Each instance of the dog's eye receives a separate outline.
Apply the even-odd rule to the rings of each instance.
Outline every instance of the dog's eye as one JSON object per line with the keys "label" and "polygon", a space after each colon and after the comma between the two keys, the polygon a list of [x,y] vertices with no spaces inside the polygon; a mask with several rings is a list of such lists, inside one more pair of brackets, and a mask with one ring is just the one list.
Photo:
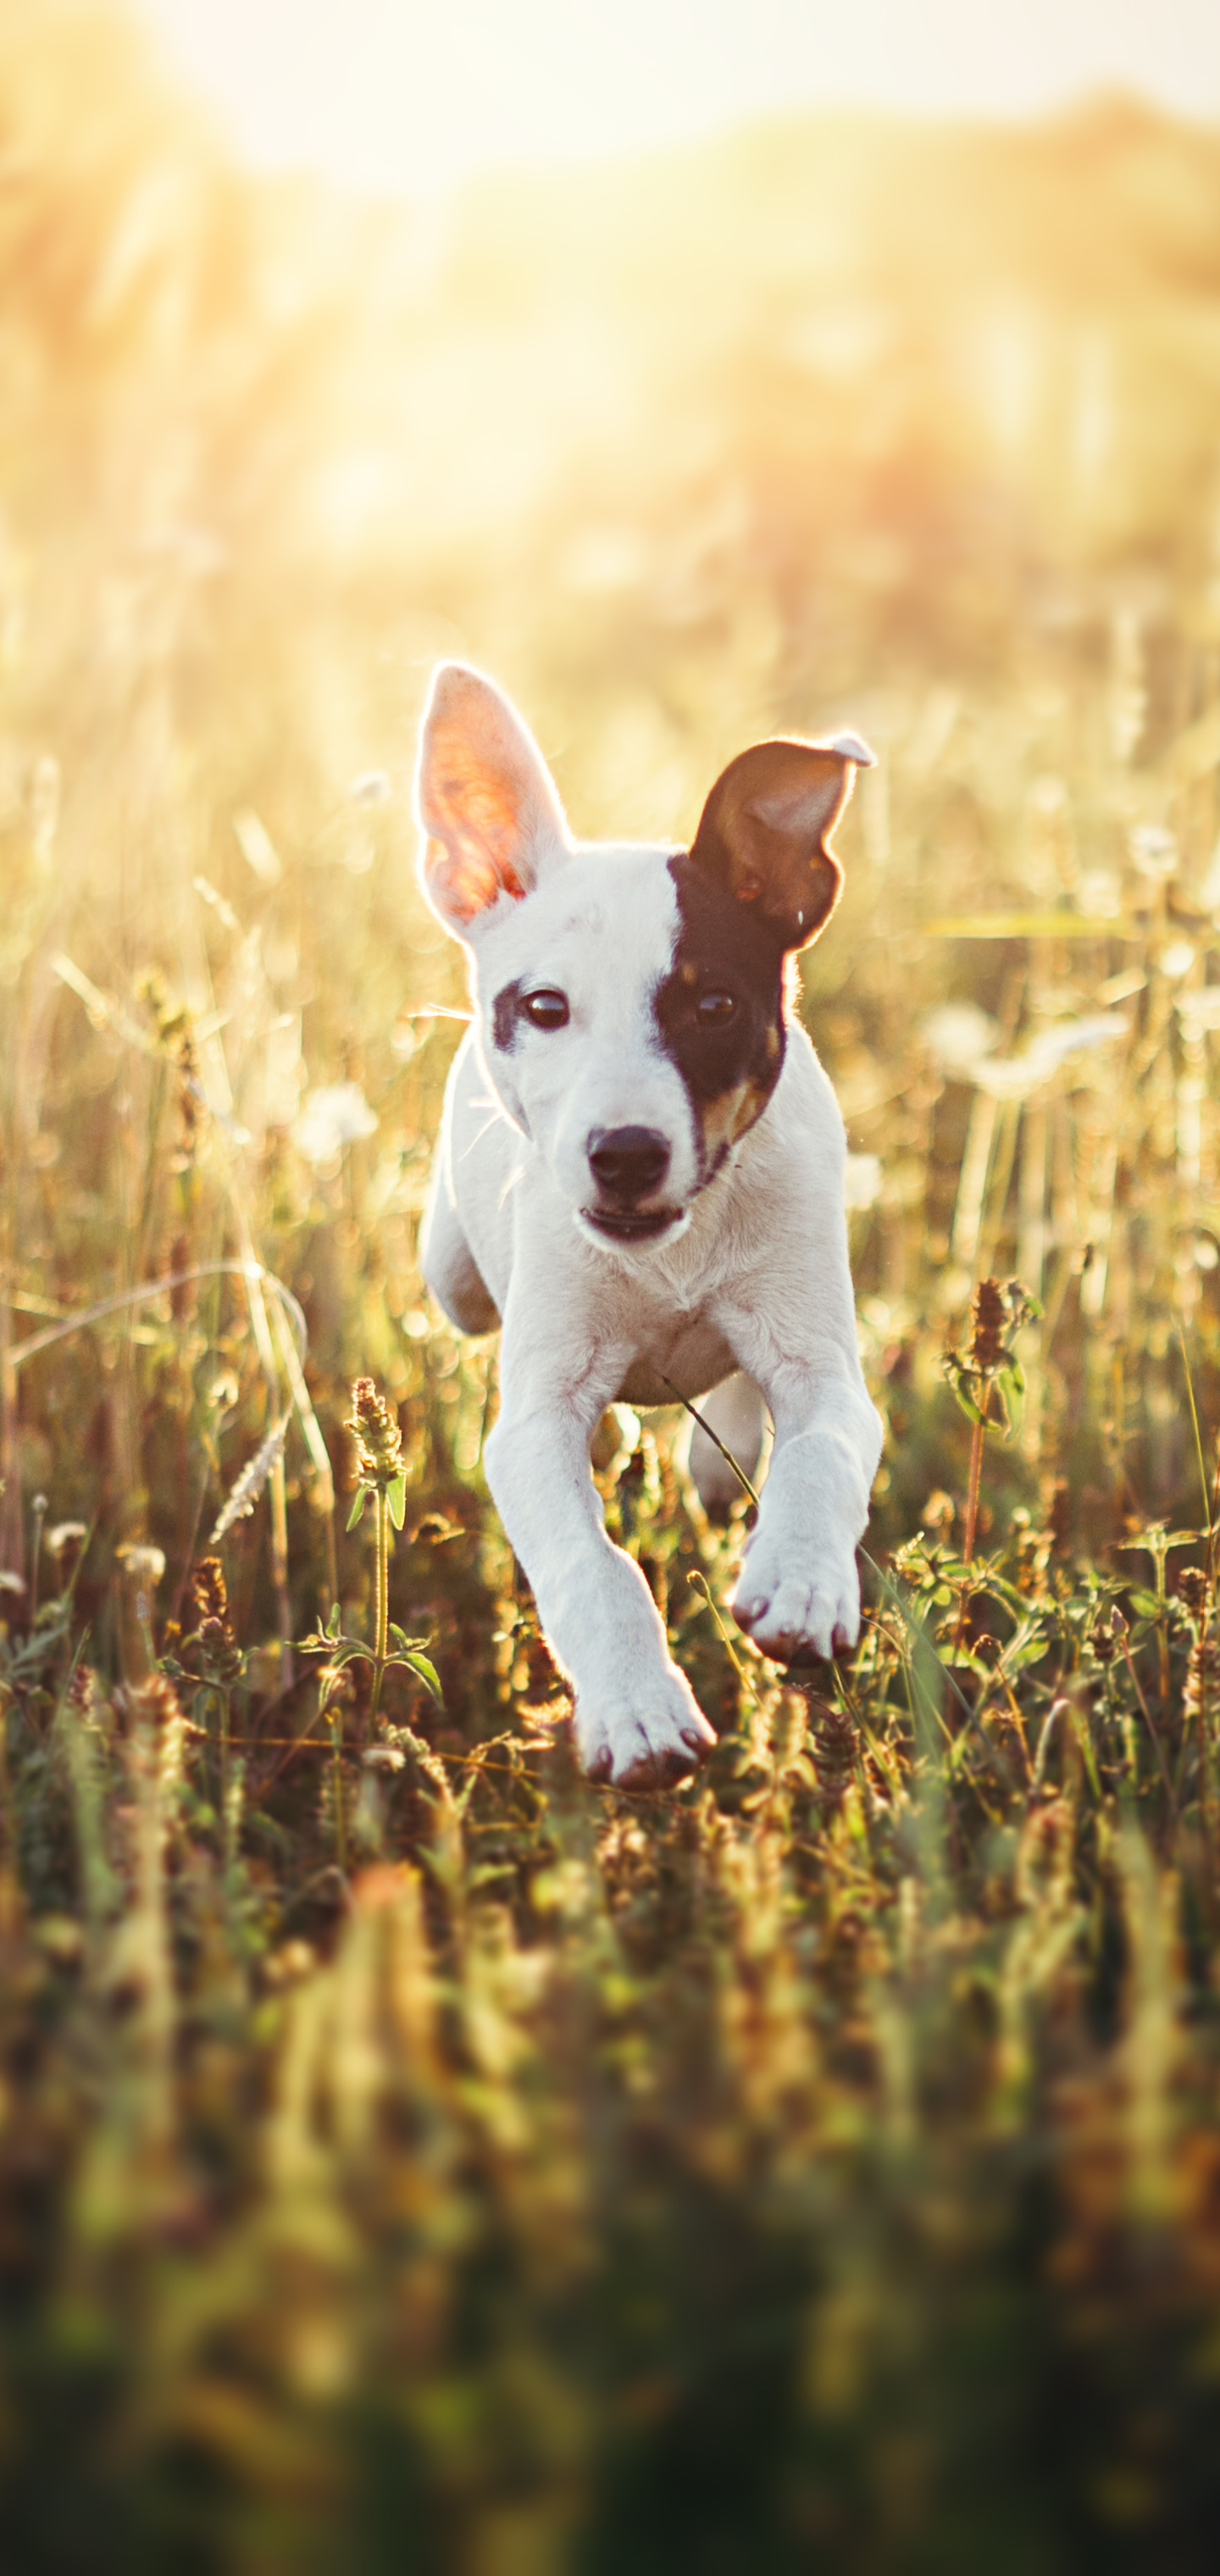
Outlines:
{"label": "dog's eye", "polygon": [[729,992],[721,990],[710,990],[700,995],[696,1007],[696,1015],[702,1025],[710,1027],[720,1027],[726,1025],[735,1015],[737,1005],[735,997]]}
{"label": "dog's eye", "polygon": [[543,1031],[554,1031],[566,1025],[570,1016],[568,1001],[559,990],[544,987],[524,996],[520,1005],[522,1013],[533,1026]]}

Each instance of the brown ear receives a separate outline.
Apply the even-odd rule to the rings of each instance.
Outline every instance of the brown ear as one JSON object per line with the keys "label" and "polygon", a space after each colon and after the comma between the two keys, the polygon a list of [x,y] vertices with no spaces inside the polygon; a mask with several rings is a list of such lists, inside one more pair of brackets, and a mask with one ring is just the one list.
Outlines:
{"label": "brown ear", "polygon": [[425,836],[420,861],[421,882],[429,902],[447,926],[461,936],[504,898],[520,899],[533,888],[541,864],[569,848],[567,829],[558,795],[536,744],[505,696],[480,672],[459,663],[445,663],[437,668],[422,723],[415,798],[417,817]]}
{"label": "brown ear", "polygon": [[841,734],[822,744],[779,739],[753,746],[733,760],[712,787],[690,854],[728,884],[739,901],[755,906],[787,951],[801,948],[815,938],[830,916],[842,885],[842,869],[828,847],[828,837],[849,796],[856,766],[873,766],[874,756],[857,735]]}

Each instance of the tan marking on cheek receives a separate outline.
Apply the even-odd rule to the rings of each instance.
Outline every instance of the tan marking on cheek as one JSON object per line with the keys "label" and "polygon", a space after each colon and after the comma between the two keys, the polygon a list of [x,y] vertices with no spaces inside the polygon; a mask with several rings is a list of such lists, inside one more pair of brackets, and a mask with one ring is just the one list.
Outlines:
{"label": "tan marking on cheek", "polygon": [[705,1159],[710,1163],[723,1145],[732,1146],[744,1136],[761,1115],[771,1095],[771,1084],[752,1079],[721,1095],[704,1110],[702,1125]]}

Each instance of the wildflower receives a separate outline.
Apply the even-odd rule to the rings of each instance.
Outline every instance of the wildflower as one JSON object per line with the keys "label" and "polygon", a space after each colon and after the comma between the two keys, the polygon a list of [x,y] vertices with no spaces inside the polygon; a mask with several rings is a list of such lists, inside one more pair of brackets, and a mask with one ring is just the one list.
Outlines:
{"label": "wildflower", "polygon": [[20,1597],[25,1594],[27,1587],[23,1578],[11,1569],[0,1569],[0,1594],[9,1594]]}
{"label": "wildflower", "polygon": [[227,1620],[227,1589],[221,1561],[217,1557],[209,1556],[197,1562],[191,1578],[191,1592],[201,1621],[209,1619],[223,1621]]}
{"label": "wildflower", "polygon": [[379,1492],[386,1492],[402,1475],[401,1434],[394,1411],[377,1392],[371,1379],[363,1377],[356,1380],[353,1387],[354,1414],[346,1426],[355,1436],[357,1450],[356,1463],[360,1483]]}
{"label": "wildflower", "polygon": [[988,1278],[979,1282],[972,1295],[970,1313],[971,1333],[967,1356],[968,1367],[974,1372],[990,1375],[1004,1364],[1003,1336],[1008,1320],[1003,1293],[998,1279]]}
{"label": "wildflower", "polygon": [[1178,1595],[1188,1613],[1193,1619],[1198,1620],[1204,1612],[1208,1591],[1208,1578],[1203,1568],[1189,1566],[1182,1569],[1177,1580]]}

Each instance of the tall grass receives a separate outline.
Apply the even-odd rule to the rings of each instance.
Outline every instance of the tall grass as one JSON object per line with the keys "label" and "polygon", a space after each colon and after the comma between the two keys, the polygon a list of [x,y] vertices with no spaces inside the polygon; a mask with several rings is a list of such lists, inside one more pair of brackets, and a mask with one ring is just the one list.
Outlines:
{"label": "tall grass", "polygon": [[[13,2568],[605,2570],[1202,2568],[1214,2559],[1220,2257],[1216,2007],[1220,1222],[1216,1093],[1220,702],[1213,386],[1220,148],[1128,109],[1006,138],[799,126],[618,175],[470,197],[442,227],[241,181],[104,12],[15,6],[0,36],[7,409],[0,453],[2,1336],[0,1623],[0,2522]],[[882,751],[847,818],[845,904],[805,967],[802,1010],[844,1101],[861,1340],[890,1434],[868,1542],[860,1649],[806,1691],[761,1659],[724,1613],[747,1507],[709,1526],[685,1477],[681,1410],[606,1421],[594,1457],[611,1530],[640,1560],[719,1743],[706,1773],[672,1799],[628,1800],[575,1775],[564,1694],[480,1478],[495,1350],[449,1334],[421,1290],[413,1236],[463,994],[459,962],[414,897],[404,774],[431,655],[458,647],[498,671],[537,723],[580,829],[681,832],[722,759],[767,727],[859,722]],[[971,1294],[1003,1285],[1001,1349],[971,1339]]]}

